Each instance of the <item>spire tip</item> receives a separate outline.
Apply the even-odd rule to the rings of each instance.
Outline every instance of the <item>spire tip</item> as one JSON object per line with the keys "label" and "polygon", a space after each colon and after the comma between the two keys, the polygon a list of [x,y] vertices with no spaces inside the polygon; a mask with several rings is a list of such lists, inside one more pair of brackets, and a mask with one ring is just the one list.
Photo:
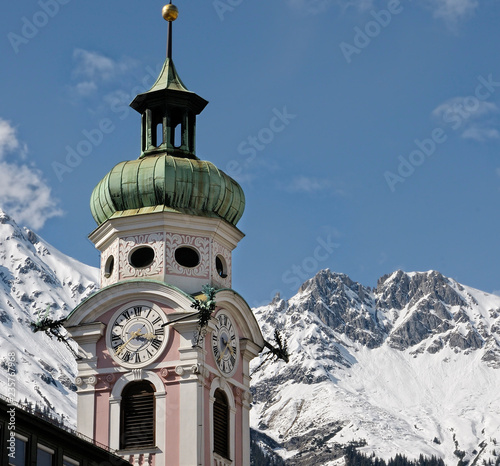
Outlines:
{"label": "spire tip", "polygon": [[170,3],[170,4],[165,5],[162,10],[162,15],[165,20],[166,21],[171,22],[176,20],[178,16],[179,12],[177,7],[174,5]]}

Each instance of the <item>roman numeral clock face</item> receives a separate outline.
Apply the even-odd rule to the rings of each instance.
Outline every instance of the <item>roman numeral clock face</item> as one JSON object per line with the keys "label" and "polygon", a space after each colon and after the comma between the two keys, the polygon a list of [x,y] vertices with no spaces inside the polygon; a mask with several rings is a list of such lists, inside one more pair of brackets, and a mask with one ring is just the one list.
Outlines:
{"label": "roman numeral clock face", "polygon": [[222,312],[219,312],[216,317],[217,323],[215,328],[212,333],[212,349],[216,364],[223,375],[227,376],[231,376],[234,372],[236,368],[239,356],[239,339],[236,333],[235,327],[230,317],[226,314]]}
{"label": "roman numeral clock face", "polygon": [[118,312],[112,319],[108,327],[107,336],[107,344],[108,350],[113,359],[121,365],[130,368],[142,367],[151,363],[160,355],[166,344],[167,338],[167,329],[164,325],[167,321],[164,313],[159,309],[146,305],[134,305]]}

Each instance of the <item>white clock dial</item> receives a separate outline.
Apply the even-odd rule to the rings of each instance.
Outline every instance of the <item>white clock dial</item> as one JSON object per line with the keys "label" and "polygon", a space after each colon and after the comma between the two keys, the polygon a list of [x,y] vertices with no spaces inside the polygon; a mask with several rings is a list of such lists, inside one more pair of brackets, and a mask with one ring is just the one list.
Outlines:
{"label": "white clock dial", "polygon": [[167,330],[164,324],[167,322],[165,314],[160,310],[147,305],[134,305],[119,311],[115,316],[110,323],[107,335],[107,343],[109,352],[115,361],[127,367],[139,367],[144,366],[150,363],[160,355],[166,343]]}
{"label": "white clock dial", "polygon": [[239,341],[234,324],[229,316],[223,312],[219,312],[216,317],[217,323],[215,328],[212,333],[212,350],[217,366],[222,373],[227,376],[232,375],[233,374],[237,364],[239,355]]}

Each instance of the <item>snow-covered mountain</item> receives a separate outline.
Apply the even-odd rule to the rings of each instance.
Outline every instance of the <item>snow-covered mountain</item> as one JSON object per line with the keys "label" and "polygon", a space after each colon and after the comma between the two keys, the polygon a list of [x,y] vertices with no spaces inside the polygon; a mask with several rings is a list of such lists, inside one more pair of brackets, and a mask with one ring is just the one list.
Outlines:
{"label": "snow-covered mountain", "polygon": [[0,394],[6,395],[13,393],[7,390],[9,353],[15,353],[16,364],[15,385],[15,399],[22,402],[26,399],[30,402],[48,408],[52,415],[64,415],[70,424],[75,424],[76,398],[74,380],[76,372],[76,364],[73,356],[63,343],[59,343],[42,332],[32,333],[30,323],[45,315],[53,319],[59,319],[65,316],[87,296],[97,289],[98,271],[66,256],[47,243],[32,231],[18,226],[13,219],[0,210]]}
{"label": "snow-covered mountain", "polygon": [[291,363],[275,362],[256,372],[253,378],[255,405],[252,414],[252,426],[278,451],[291,464],[335,464],[342,446],[352,441],[366,443],[365,451],[386,459],[399,453],[415,458],[421,454],[442,457],[448,466],[460,461],[481,464],[500,455],[500,388],[500,298],[460,284],[436,272],[406,273],[399,271],[381,278],[375,290],[352,281],[348,276],[324,270],[303,284],[296,296],[287,301],[276,297],[270,305],[254,309],[266,336],[270,340],[275,327],[282,329],[291,353]]}
{"label": "snow-covered mountain", "polygon": [[[253,375],[254,403],[251,418],[259,443],[277,452],[291,465],[317,465],[340,464],[342,447],[352,441],[367,445],[363,449],[386,459],[398,453],[411,457],[435,455],[444,458],[446,465],[457,464],[461,458],[471,464],[480,464],[500,454],[500,387],[500,298],[462,285],[435,272],[417,273],[396,272],[381,278],[375,290],[358,284],[345,275],[324,270],[303,284],[296,296],[285,302],[277,296],[270,305],[254,309],[266,337],[270,341],[275,328],[280,328],[288,342],[291,354],[290,364],[274,361]],[[75,424],[76,404],[74,377],[76,370],[74,358],[64,344],[51,339],[43,333],[32,333],[29,325],[50,307],[49,315],[54,319],[61,318],[96,289],[99,272],[62,254],[31,231],[20,227],[7,215],[0,211],[0,394],[7,394],[7,359],[10,352],[16,353],[16,398],[20,401],[27,399],[65,416],[68,423]]]}

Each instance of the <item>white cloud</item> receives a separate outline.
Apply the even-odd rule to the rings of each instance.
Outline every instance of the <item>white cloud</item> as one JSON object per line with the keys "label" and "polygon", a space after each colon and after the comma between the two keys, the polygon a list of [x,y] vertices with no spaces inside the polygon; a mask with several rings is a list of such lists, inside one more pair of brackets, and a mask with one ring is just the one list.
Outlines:
{"label": "white cloud", "polygon": [[79,95],[85,97],[97,91],[99,84],[113,79],[118,75],[127,71],[136,65],[135,61],[126,57],[120,60],[115,60],[105,56],[99,52],[89,51],[82,49],[75,49],[73,56],[75,62],[75,66],[73,72],[73,76],[78,82],[73,86],[73,90]]}
{"label": "white cloud", "polygon": [[110,79],[114,74],[117,68],[117,65],[115,61],[96,52],[87,51],[82,49],[75,49],[73,56],[76,62],[76,67],[74,71],[75,75],[93,79],[99,78],[102,79]]}
{"label": "white cloud", "polygon": [[[475,11],[479,6],[479,0],[425,0],[419,3],[426,8],[431,10],[433,17],[444,21],[449,28],[453,30],[457,28],[458,24],[462,21],[473,15]],[[317,14],[322,13],[327,10],[329,6],[333,4],[333,0],[287,0],[290,7],[302,13]],[[382,8],[373,0],[336,0],[335,3],[344,11],[350,9],[354,9],[361,13],[366,13],[372,10],[378,10]]]}
{"label": "white cloud", "polygon": [[16,137],[15,132],[15,128],[12,127],[8,121],[0,119],[0,159],[3,159],[4,155],[8,152],[16,149],[20,146],[19,142]]}
{"label": "white cloud", "polygon": [[462,138],[471,139],[481,142],[491,139],[500,139],[500,134],[498,130],[494,128],[481,127],[477,125],[475,125],[466,129],[462,134]]}
{"label": "white cloud", "polygon": [[16,151],[21,151],[20,158],[24,158],[23,153],[25,145],[18,140],[15,128],[7,121],[0,118],[0,154],[2,159],[0,163],[0,206],[20,224],[37,229],[42,228],[47,220],[53,217],[62,215],[62,210],[57,207],[58,201],[51,195],[51,189],[44,180],[41,171],[32,166],[5,159],[7,154]]}
{"label": "white cloud", "polygon": [[473,96],[463,97],[459,96],[447,100],[434,109],[432,113],[433,116],[446,120],[453,120],[454,118],[469,119],[476,119],[492,113],[498,112],[498,106],[492,102],[482,101]]}
{"label": "white cloud", "polygon": [[432,115],[440,124],[444,123],[448,125],[455,131],[459,132],[462,138],[470,139],[482,142],[492,139],[499,139],[500,133],[495,127],[498,126],[494,120],[493,116],[499,113],[499,107],[493,102],[483,101],[474,96],[463,97],[459,96],[447,100],[441,104],[432,111]]}
{"label": "white cloud", "polygon": [[87,96],[97,91],[97,85],[95,82],[91,81],[85,81],[78,83],[75,87],[76,92],[80,95],[83,96]]}
{"label": "white cloud", "polygon": [[430,0],[430,4],[435,18],[443,19],[449,26],[456,27],[458,22],[472,15],[479,5],[479,0]]}
{"label": "white cloud", "polygon": [[328,191],[332,189],[332,182],[327,179],[321,179],[312,177],[301,176],[293,178],[290,183],[284,186],[284,189],[289,192],[294,192],[313,193],[317,192]]}

